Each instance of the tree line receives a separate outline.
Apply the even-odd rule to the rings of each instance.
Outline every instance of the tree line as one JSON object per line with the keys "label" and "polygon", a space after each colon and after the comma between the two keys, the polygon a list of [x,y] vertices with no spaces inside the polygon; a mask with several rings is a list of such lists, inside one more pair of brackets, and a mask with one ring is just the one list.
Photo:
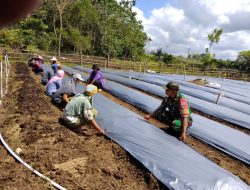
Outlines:
{"label": "tree line", "polygon": [[136,4],[135,0],[131,1],[121,0],[119,3],[115,0],[43,0],[40,8],[23,20],[16,24],[0,30],[0,45],[16,49],[37,49],[45,51],[50,51],[57,52],[60,57],[61,52],[70,53],[81,53],[90,55],[109,56],[133,60],[139,60],[144,53],[144,46],[148,39],[146,34],[143,30],[142,22],[136,20],[136,13],[132,11],[132,7]]}
{"label": "tree line", "polygon": [[158,48],[156,51],[151,53],[155,56],[150,58],[152,59],[152,58],[157,61],[161,60],[162,61],[166,64],[179,64],[185,62],[189,63],[189,61],[188,60],[197,61],[201,62],[200,67],[202,70],[211,69],[236,69],[243,72],[250,73],[250,50],[243,51],[239,52],[239,53],[236,60],[227,60],[217,59],[215,58],[215,54],[212,53],[212,48],[215,44],[219,43],[221,35],[223,34],[223,29],[219,29],[215,28],[212,33],[208,34],[207,39],[208,37],[209,46],[206,48],[204,53],[198,54],[199,53],[193,54],[189,54],[189,52],[188,51],[188,55],[187,59],[186,59],[181,56],[175,56],[171,54],[162,51],[162,48]]}

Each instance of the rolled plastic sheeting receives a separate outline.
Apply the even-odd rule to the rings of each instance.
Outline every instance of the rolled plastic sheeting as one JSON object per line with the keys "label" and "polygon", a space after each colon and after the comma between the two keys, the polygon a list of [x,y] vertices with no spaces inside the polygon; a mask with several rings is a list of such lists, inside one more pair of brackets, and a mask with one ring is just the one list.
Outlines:
{"label": "rolled plastic sheeting", "polygon": [[[188,129],[189,133],[193,136],[205,142],[238,159],[250,165],[250,146],[248,146],[250,143],[250,137],[244,133],[221,124],[203,117],[196,114],[192,114],[194,119],[193,126]],[[114,82],[106,81],[105,86],[105,90],[125,101],[135,106],[148,113],[152,112],[160,105],[161,101],[132,89],[130,89],[122,85],[118,84]],[[142,83],[141,81],[133,81],[133,84]],[[74,72],[77,70],[68,69]],[[156,88],[153,89],[156,90]],[[163,89],[160,90],[163,91]]]}
{"label": "rolled plastic sheeting", "polygon": [[[169,75],[159,74],[152,74],[144,73],[146,74],[141,73],[128,71],[128,72],[121,71],[105,70],[104,71],[105,73],[109,73],[114,74],[125,77],[129,77],[155,84],[160,85],[165,85],[167,81],[174,81],[179,83],[183,86],[185,86],[200,90],[211,93],[217,95],[220,93],[220,89],[215,89],[204,86],[198,85],[188,82],[186,82],[183,78],[173,74]],[[225,86],[223,81],[222,84],[222,91],[225,97],[242,102],[248,104],[250,104],[250,91],[244,91],[243,88],[245,88],[245,85],[241,85],[238,89],[232,89],[229,85]],[[80,66],[76,66],[75,68],[80,68]]]}
{"label": "rolled plastic sheeting", "polygon": [[[109,137],[121,146],[153,173],[158,179],[170,189],[183,190],[189,189],[196,190],[220,190],[224,189],[233,190],[246,190],[250,188],[237,177],[210,161],[175,138],[167,135],[161,130],[146,122],[145,122],[143,118],[118,104],[113,102],[99,94],[94,97],[95,101],[95,107],[99,112],[97,118],[97,122],[101,124],[101,127],[105,129],[108,137]],[[82,92],[83,88],[78,90]]]}
{"label": "rolled plastic sheeting", "polygon": [[[244,86],[246,85],[238,85],[238,88],[230,86],[230,84],[228,84],[223,80],[216,82],[221,85],[222,91],[225,97],[242,102],[248,104],[250,104],[250,90],[243,89],[245,88]],[[177,79],[174,77],[169,77],[163,76],[165,77],[157,77],[163,80],[173,80],[179,83],[183,86],[185,86],[201,90],[212,93],[216,95],[220,92],[220,88],[213,88],[205,86],[203,86],[191,83],[192,82],[187,82],[183,80],[179,79]]]}
{"label": "rolled plastic sheeting", "polygon": [[[127,78],[128,77],[132,76],[132,78],[161,86],[165,86],[167,82],[172,81],[178,82],[181,86],[181,91],[187,95],[188,95],[204,100],[214,103],[216,103],[216,100],[220,91],[221,90],[209,88],[204,86],[197,85],[189,82],[178,80],[169,77],[161,78],[157,76],[148,76],[148,74],[142,75],[136,74],[130,75],[132,74],[127,74]],[[220,98],[219,102],[218,104],[223,106],[226,107],[231,108],[244,113],[250,114],[249,107],[250,109],[250,90],[249,93],[244,93],[240,91],[242,90],[234,90],[230,92],[224,91],[227,89],[224,87],[222,87],[222,92],[224,96]],[[123,76],[125,76],[125,73],[123,73]]]}
{"label": "rolled plastic sheeting", "polygon": [[[183,86],[184,85],[188,85],[187,86],[203,90],[211,93],[218,94],[219,91],[216,89],[214,89],[198,85],[189,82],[185,82],[188,80],[188,81],[192,80],[197,79],[197,76],[186,76],[185,79],[183,75],[169,74],[155,74],[143,73],[127,71],[115,71],[115,73],[119,75],[129,77],[127,76],[137,77],[144,76],[150,78],[155,78],[163,80],[173,80],[177,82],[181,82]],[[201,78],[204,78],[210,81],[214,81],[218,82],[223,85],[222,86],[223,91],[226,97],[227,97],[241,101],[241,99],[239,99],[239,96],[247,97],[250,98],[250,92],[249,94],[250,87],[249,82],[232,80],[228,79],[222,79],[202,76]],[[114,71],[112,70],[105,70],[104,72],[110,73],[114,73]]]}
{"label": "rolled plastic sheeting", "polygon": [[[236,124],[245,128],[250,129],[250,124],[249,115],[245,113],[240,112],[233,109],[216,104],[211,103],[204,100],[187,95],[185,95],[187,98],[191,107],[202,112],[213,116],[230,122]],[[162,97],[166,96],[164,90],[160,86],[141,81],[137,80],[133,80],[128,78],[121,77],[119,76],[106,73],[105,76],[109,79],[120,83],[140,89],[154,94]],[[76,66],[78,67],[74,67],[81,71],[89,72],[91,70],[84,68],[80,67]],[[156,79],[154,79],[155,83],[157,80],[159,85],[159,83],[163,84],[162,80]],[[152,79],[146,79],[150,81]]]}

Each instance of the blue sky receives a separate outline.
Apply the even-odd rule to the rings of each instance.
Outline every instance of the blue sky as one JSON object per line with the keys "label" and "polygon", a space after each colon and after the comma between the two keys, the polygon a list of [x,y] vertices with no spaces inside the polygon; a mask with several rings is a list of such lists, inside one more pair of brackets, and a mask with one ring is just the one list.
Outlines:
{"label": "blue sky", "polygon": [[162,7],[168,3],[170,1],[166,0],[136,0],[136,7],[137,7],[144,12],[145,16],[148,17],[150,16],[150,12],[154,9],[157,9]]}
{"label": "blue sky", "polygon": [[152,40],[151,42],[147,44],[146,49],[148,52],[155,51],[159,48],[162,48],[166,52],[176,55],[181,55],[186,56],[189,48],[191,53],[204,53],[205,49],[209,43],[207,37],[215,28],[223,28],[223,33],[219,42],[220,43],[214,45],[211,50],[215,54],[216,58],[228,59],[235,60],[240,51],[246,50],[250,50],[250,26],[249,22],[250,14],[250,0],[136,0],[136,5],[133,9],[133,11],[137,12],[137,19],[142,21],[144,28],[144,30]]}

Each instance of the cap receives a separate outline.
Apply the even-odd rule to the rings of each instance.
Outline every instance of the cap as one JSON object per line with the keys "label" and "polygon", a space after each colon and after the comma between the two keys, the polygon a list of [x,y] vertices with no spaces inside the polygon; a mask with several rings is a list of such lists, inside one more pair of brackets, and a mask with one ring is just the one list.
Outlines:
{"label": "cap", "polygon": [[172,89],[178,91],[179,91],[179,87],[178,83],[174,82],[170,82],[166,84],[165,89]]}
{"label": "cap", "polygon": [[84,81],[84,80],[79,73],[75,73],[73,76],[73,78],[75,78],[79,80]]}
{"label": "cap", "polygon": [[99,71],[100,68],[98,64],[93,64],[92,69],[98,69]]}
{"label": "cap", "polygon": [[98,88],[94,85],[87,85],[86,90],[85,88],[84,94],[88,95],[86,96],[91,96],[95,95],[98,91]]}
{"label": "cap", "polygon": [[52,61],[57,61],[57,58],[53,56],[51,60]]}

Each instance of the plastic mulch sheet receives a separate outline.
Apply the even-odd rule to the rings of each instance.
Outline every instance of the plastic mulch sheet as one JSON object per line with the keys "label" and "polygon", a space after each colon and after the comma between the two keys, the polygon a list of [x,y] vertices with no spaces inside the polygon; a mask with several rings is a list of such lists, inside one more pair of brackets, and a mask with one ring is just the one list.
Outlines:
{"label": "plastic mulch sheet", "polygon": [[[214,121],[208,119],[203,117],[196,114],[192,114],[194,119],[193,126],[188,130],[191,135],[211,145],[232,156],[250,165],[250,147],[247,145],[250,144],[250,139],[248,135],[237,130],[233,129]],[[105,90],[131,104],[143,110],[144,111],[149,113],[153,111],[160,105],[161,101],[147,95],[114,82],[106,81]],[[67,71],[72,73],[78,71],[67,67]]]}
{"label": "plastic mulch sheet", "polygon": [[[187,98],[191,107],[202,112],[213,116],[230,122],[246,128],[250,129],[250,125],[249,114],[245,113],[232,109],[232,108],[236,106],[237,108],[237,105],[230,105],[233,107],[231,108],[226,107],[216,104],[188,95],[186,95]],[[109,79],[127,85],[146,91],[162,97],[166,94],[164,91],[160,86],[141,81],[137,80],[134,80],[111,74],[106,73],[105,76]],[[88,72],[92,70],[88,69],[87,69],[77,66],[79,67],[73,67],[83,71]],[[166,83],[158,79],[153,79],[151,80],[161,82],[161,84],[166,84]],[[249,111],[250,109],[247,109],[247,104],[244,104],[244,110]],[[182,90],[182,85],[181,88]]]}
{"label": "plastic mulch sheet", "polygon": [[[173,137],[167,135],[161,130],[144,121],[142,117],[102,96],[99,94],[94,97],[95,106],[94,106],[98,111],[97,121],[106,131],[108,136],[127,151],[147,168],[164,184],[170,189],[187,190],[185,189],[200,190],[216,190],[229,189],[233,190],[238,189],[246,190],[250,188],[237,177],[223,169]],[[83,89],[79,89],[79,93],[83,91]]]}

